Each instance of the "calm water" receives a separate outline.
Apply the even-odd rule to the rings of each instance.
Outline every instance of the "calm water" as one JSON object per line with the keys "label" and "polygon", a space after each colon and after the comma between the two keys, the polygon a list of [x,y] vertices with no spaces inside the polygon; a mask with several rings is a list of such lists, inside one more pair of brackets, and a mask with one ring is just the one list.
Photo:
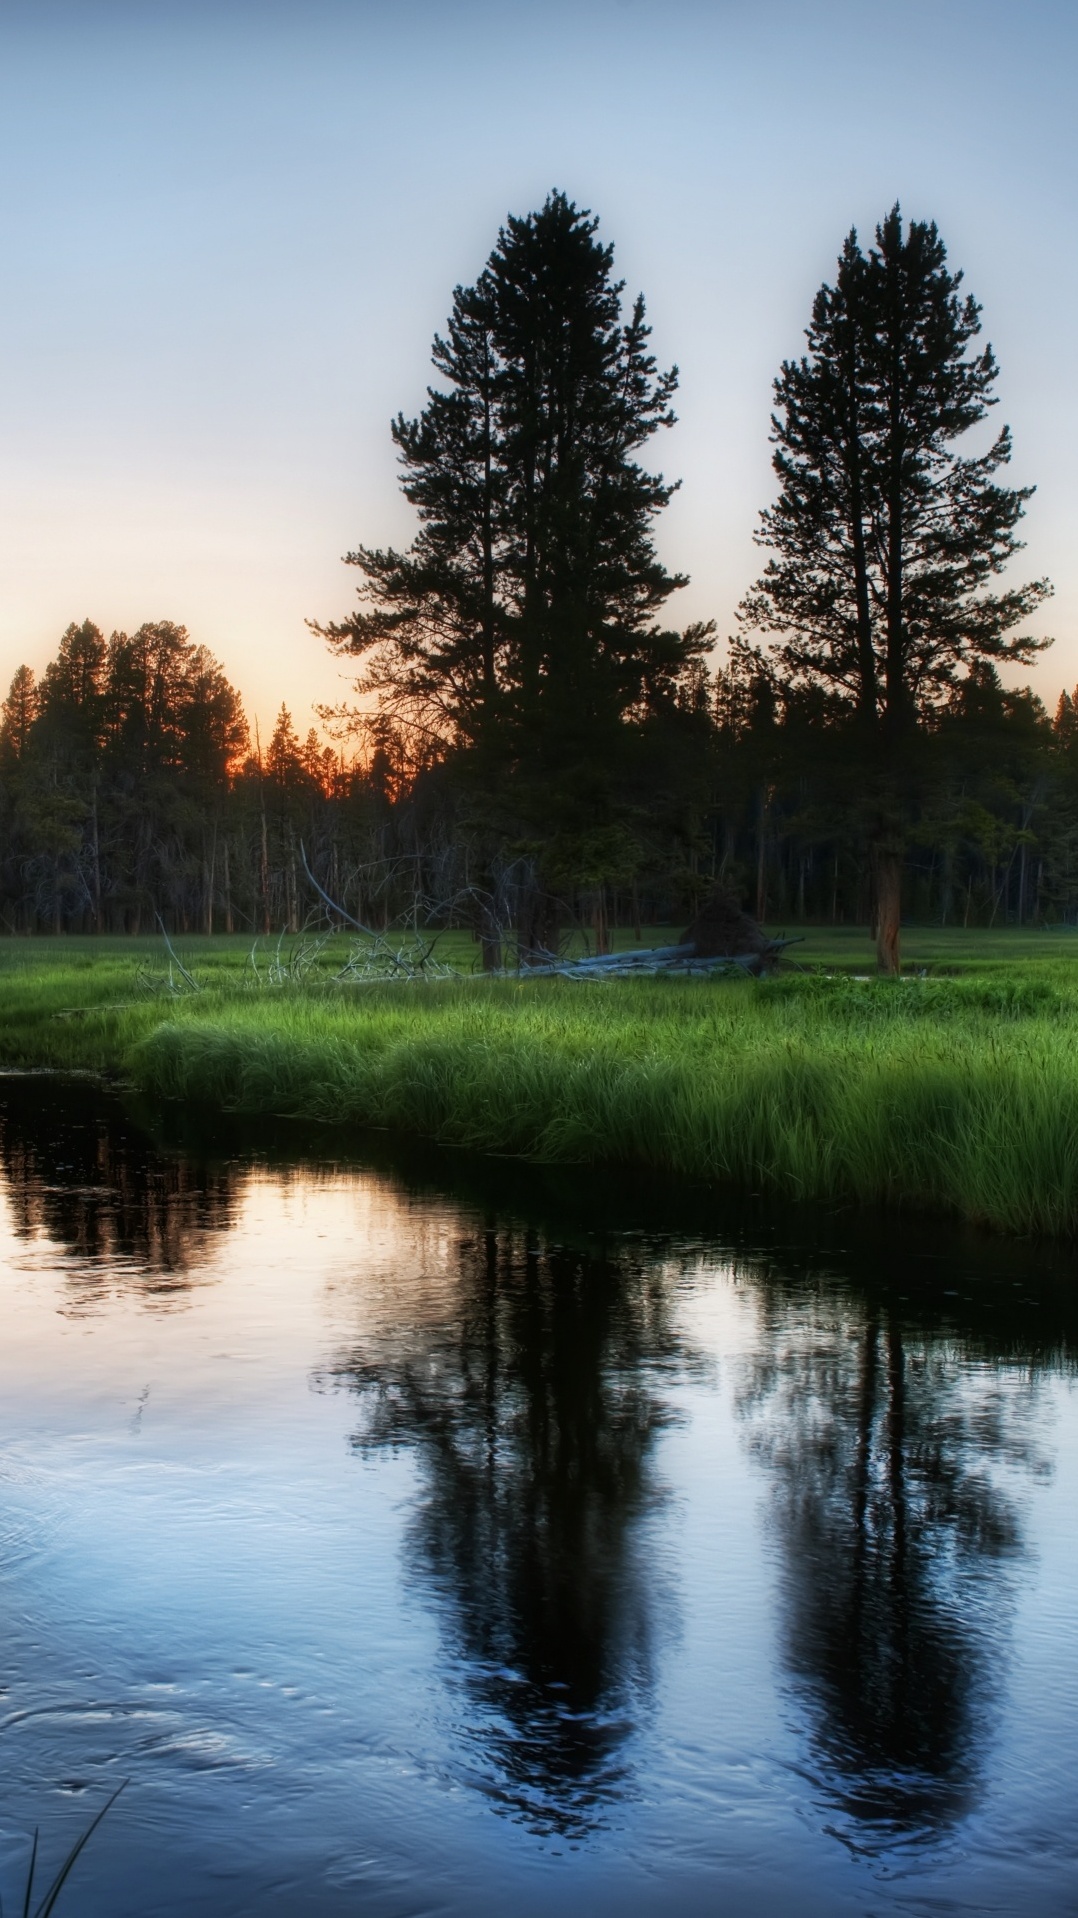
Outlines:
{"label": "calm water", "polygon": [[460,1161],[343,1154],[339,1142],[171,1138],[83,1081],[0,1079],[2,1329],[0,1412],[0,1894],[17,1911],[32,1827],[54,1864],[121,1777],[132,1782],[83,1855],[58,1909],[76,1914],[507,1914],[783,1914],[1078,1913],[1078,1298],[1068,1257],[907,1223],[803,1216]]}

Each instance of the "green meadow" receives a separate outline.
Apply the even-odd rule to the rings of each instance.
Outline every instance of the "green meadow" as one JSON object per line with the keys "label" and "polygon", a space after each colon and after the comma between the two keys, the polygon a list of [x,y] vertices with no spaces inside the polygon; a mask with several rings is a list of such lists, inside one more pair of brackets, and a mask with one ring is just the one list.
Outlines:
{"label": "green meadow", "polygon": [[[791,969],[759,984],[750,979],[539,980],[468,977],[425,983],[377,984],[335,980],[349,942],[333,940],[301,978],[288,975],[293,942],[259,941],[221,938],[176,940],[186,979],[156,939],[9,939],[0,944],[0,1065],[99,1070],[124,1077],[149,1095],[227,1110],[369,1126],[534,1160],[637,1166],[707,1182],[725,1181],[793,1197],[940,1209],[1017,1233],[1073,1233],[1078,1227],[1078,935],[1068,932],[910,930],[904,937],[905,976],[892,982],[869,977],[871,948],[863,930],[810,929]],[[476,960],[466,935],[446,935],[438,954],[465,972]]]}

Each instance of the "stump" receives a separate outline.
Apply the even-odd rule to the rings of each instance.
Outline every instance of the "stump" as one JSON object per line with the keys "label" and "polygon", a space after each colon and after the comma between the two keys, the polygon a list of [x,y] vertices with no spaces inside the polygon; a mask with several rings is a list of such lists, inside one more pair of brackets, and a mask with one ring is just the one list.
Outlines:
{"label": "stump", "polygon": [[693,948],[698,958],[717,958],[727,956],[753,956],[758,958],[760,969],[770,969],[778,962],[773,943],[726,889],[719,884],[704,900],[694,920],[682,935],[682,943]]}

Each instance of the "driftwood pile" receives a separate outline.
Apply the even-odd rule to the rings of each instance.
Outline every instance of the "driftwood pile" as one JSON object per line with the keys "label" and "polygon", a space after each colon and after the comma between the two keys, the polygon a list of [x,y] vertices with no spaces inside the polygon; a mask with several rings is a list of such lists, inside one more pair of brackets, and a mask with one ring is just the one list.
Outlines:
{"label": "driftwood pile", "polygon": [[553,974],[572,977],[651,976],[661,974],[696,975],[736,971],[760,977],[775,970],[786,947],[797,941],[769,939],[757,924],[722,887],[716,887],[676,945],[574,959],[559,959],[551,954],[535,954],[527,969],[531,976]]}
{"label": "driftwood pile", "polygon": [[[515,977],[522,969],[530,976],[558,975],[572,978],[739,973],[760,977],[775,970],[786,947],[799,941],[770,939],[721,884],[715,886],[676,945],[570,959],[544,949],[518,949]],[[416,926],[403,943],[365,927],[333,899],[313,876],[301,841],[300,852],[306,876],[328,910],[363,936],[337,978],[358,980],[456,976],[454,967],[433,962],[434,937],[421,937]],[[487,976],[509,976],[500,966]]]}

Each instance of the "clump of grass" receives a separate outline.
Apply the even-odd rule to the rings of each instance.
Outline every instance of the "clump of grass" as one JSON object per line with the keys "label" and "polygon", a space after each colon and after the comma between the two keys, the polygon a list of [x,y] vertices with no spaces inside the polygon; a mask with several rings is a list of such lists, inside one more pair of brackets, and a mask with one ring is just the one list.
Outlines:
{"label": "clump of grass", "polygon": [[1065,1232],[1078,1228],[1078,1015],[992,1004],[958,982],[936,987],[772,986],[622,982],[615,986],[521,986],[371,993],[355,999],[296,997],[266,1013],[260,1005],[219,1004],[215,1015],[171,1020],[140,1040],[129,1057],[134,1073],[148,1091],[251,1113],[266,1112],[373,1125],[471,1147],[549,1161],[645,1165],[703,1180],[724,1180],[805,1198],[844,1198],[945,1208],[1013,1230]]}

